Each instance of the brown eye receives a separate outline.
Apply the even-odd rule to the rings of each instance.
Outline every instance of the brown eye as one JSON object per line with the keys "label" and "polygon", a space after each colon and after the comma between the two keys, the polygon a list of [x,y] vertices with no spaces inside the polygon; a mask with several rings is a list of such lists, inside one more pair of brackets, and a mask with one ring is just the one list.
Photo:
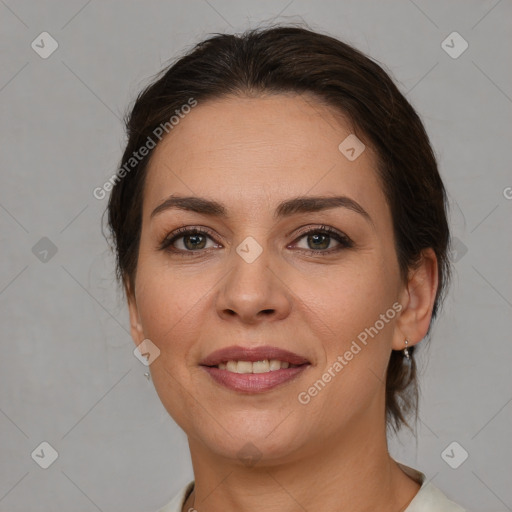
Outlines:
{"label": "brown eye", "polygon": [[[297,240],[306,239],[307,247],[298,248],[310,254],[330,254],[353,246],[353,242],[344,234],[327,226],[323,226],[320,228],[311,229],[302,234]],[[331,248],[333,239],[337,242],[337,246]]]}
{"label": "brown eye", "polygon": [[177,239],[183,239],[183,244],[186,249],[193,250],[204,249],[206,242],[206,237],[203,235],[195,233],[181,236]]}
{"label": "brown eye", "polygon": [[[169,235],[163,240],[159,246],[159,249],[181,254],[189,254],[194,255],[195,252],[203,251],[210,248],[206,246],[208,239],[213,240],[211,234],[207,231],[203,229],[193,228],[180,228]],[[219,247],[219,243],[213,246]]]}
{"label": "brown eye", "polygon": [[313,249],[328,249],[332,238],[330,235],[321,233],[316,233],[311,235],[307,235],[308,246]]}

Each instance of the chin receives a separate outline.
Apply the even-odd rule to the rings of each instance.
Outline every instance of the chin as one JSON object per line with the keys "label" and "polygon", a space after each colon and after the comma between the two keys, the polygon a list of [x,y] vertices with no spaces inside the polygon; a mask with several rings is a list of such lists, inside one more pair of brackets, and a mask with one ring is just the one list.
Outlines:
{"label": "chin", "polygon": [[[229,418],[220,416],[216,418],[218,422],[213,428],[211,421],[207,424],[208,429],[204,428],[205,424],[197,425],[188,425],[189,431],[195,431],[194,438],[200,440],[201,444],[217,456],[226,458],[246,466],[277,465],[293,459],[294,453],[298,452],[307,440],[301,438],[301,429],[288,418],[283,421],[282,415],[274,414],[262,415],[262,411],[256,411],[252,414],[244,413],[244,422],[229,421]],[[225,424],[230,426],[224,429]]]}
{"label": "chin", "polygon": [[293,454],[300,450],[296,441],[291,439],[286,435],[287,439],[271,439],[263,437],[252,437],[248,436],[244,439],[239,438],[235,441],[230,438],[226,438],[216,444],[210,446],[211,450],[219,456],[224,457],[242,465],[250,467],[257,466],[261,467],[278,465],[293,460]]}

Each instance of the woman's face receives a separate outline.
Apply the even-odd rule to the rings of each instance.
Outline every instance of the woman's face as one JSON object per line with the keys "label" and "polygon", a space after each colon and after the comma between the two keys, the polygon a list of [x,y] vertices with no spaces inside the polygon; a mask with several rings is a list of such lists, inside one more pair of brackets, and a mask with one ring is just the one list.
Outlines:
{"label": "woman's face", "polygon": [[[384,420],[385,374],[391,350],[403,348],[404,335],[399,319],[404,290],[395,253],[391,214],[376,174],[376,162],[368,147],[354,160],[361,147],[342,143],[352,132],[334,113],[308,96],[276,95],[262,98],[226,98],[197,105],[156,148],[149,165],[144,191],[142,228],[134,297],[130,301],[132,332],[136,344],[147,338],[161,351],[150,367],[154,385],[164,406],[189,437],[189,441],[218,456],[238,459],[249,447],[269,461],[287,460],[302,452],[318,450],[334,439],[350,436],[356,429],[382,428]],[[272,369],[264,363],[254,365],[230,363],[227,369],[203,367],[201,363],[214,352],[234,345],[245,348],[270,347],[290,351],[308,361],[298,369]],[[195,197],[221,204],[225,215],[194,211],[170,205],[154,210],[171,197]],[[321,203],[288,203],[298,198],[344,198],[327,208]],[[176,234],[180,228],[199,228],[203,234]],[[250,376],[235,371],[257,371]]]}

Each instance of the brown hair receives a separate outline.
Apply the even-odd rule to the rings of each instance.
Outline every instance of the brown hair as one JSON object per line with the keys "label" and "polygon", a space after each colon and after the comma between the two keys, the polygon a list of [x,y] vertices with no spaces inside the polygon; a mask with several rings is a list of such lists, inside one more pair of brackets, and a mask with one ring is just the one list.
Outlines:
{"label": "brown hair", "polygon": [[[374,151],[378,160],[377,172],[392,214],[398,263],[404,280],[417,262],[423,249],[432,248],[437,256],[439,284],[432,317],[437,314],[450,273],[447,251],[449,242],[446,194],[426,131],[416,112],[385,71],[375,62],[351,46],[332,37],[294,26],[252,29],[240,35],[217,34],[197,44],[192,51],[161,72],[153,82],[139,94],[126,121],[128,140],[120,165],[125,172],[119,173],[109,199],[108,218],[116,254],[118,279],[124,283],[126,290],[134,290],[141,226],[143,193],[146,170],[152,152],[132,163],[133,154],[155,137],[154,132],[163,125],[192,98],[199,103],[231,95],[255,95],[269,93],[311,93],[352,122],[357,136]],[[403,351],[393,351],[388,366],[386,388],[386,414],[388,426],[398,431],[409,412],[417,411],[417,385],[414,358],[410,369],[405,365]],[[132,167],[126,172],[128,161]]]}

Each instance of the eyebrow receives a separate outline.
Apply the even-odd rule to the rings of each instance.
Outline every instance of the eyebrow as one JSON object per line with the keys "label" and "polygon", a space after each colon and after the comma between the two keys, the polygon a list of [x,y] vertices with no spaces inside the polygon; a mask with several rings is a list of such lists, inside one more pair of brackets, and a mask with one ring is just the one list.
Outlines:
{"label": "eyebrow", "polygon": [[[370,216],[362,206],[354,200],[346,196],[300,196],[283,201],[279,204],[274,213],[274,219],[289,217],[296,214],[315,212],[341,207],[354,211],[366,219],[373,226],[373,222]],[[187,196],[171,195],[153,210],[149,217],[151,218],[164,211],[171,209],[178,209],[188,211],[220,218],[228,218],[228,212],[226,207],[221,203],[214,200],[192,196]]]}

